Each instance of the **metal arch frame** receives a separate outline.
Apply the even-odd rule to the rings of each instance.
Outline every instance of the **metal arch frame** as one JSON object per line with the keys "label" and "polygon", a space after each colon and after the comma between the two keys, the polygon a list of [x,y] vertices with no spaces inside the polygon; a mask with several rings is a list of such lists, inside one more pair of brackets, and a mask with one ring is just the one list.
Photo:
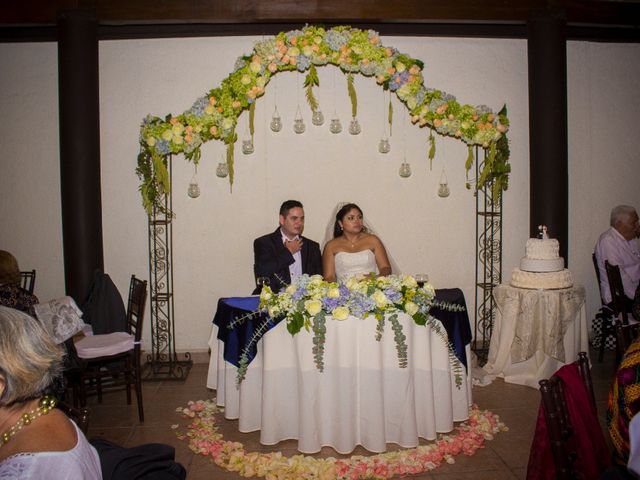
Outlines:
{"label": "metal arch frame", "polygon": [[[175,348],[175,326],[173,280],[172,215],[171,187],[168,193],[164,194],[162,201],[162,209],[154,205],[151,213],[148,217],[150,312],[151,320],[151,335],[152,353],[148,355],[143,374],[143,380],[185,380],[188,375],[193,364],[190,353],[186,351],[184,360],[179,360]],[[172,157],[170,154],[167,158],[167,168],[169,176],[169,185],[172,185]]]}
{"label": "metal arch frame", "polygon": [[[174,296],[173,291],[172,204],[171,193],[166,193],[163,199],[163,208],[154,207],[148,221],[151,329],[152,354],[148,355],[145,367],[145,380],[185,380],[193,364],[189,351],[184,354],[185,360],[179,360],[175,348]],[[495,303],[492,290],[502,281],[502,196],[497,199],[492,196],[492,182],[487,182],[484,186],[476,191],[476,267],[475,272],[476,280],[473,349],[478,358],[479,365],[486,363],[495,319]],[[476,179],[479,178],[486,156],[480,162],[478,146],[474,152],[476,168]],[[170,187],[172,184],[172,156],[168,156],[167,163]]]}
{"label": "metal arch frame", "polygon": [[[502,195],[498,198],[494,198],[492,190],[493,181],[489,181],[481,188],[476,191],[476,278],[474,339],[472,348],[478,359],[478,365],[481,366],[485,364],[488,358],[489,347],[494,325],[496,307],[493,295],[493,289],[502,282]],[[481,162],[479,156],[479,147],[475,147],[476,180],[480,175],[487,155],[486,150]]]}

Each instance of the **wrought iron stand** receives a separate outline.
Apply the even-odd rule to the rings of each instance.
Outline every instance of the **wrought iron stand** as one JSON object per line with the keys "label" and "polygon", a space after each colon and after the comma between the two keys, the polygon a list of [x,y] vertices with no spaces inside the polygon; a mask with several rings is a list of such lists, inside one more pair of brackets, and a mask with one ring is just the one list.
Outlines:
{"label": "wrought iron stand", "polygon": [[[163,208],[154,207],[148,219],[149,265],[149,273],[152,353],[148,355],[143,374],[143,380],[185,380],[188,375],[193,364],[190,353],[186,351],[184,360],[178,360],[178,356],[175,350],[175,325],[174,316],[172,238],[172,205],[171,192],[163,196]],[[167,167],[169,175],[169,186],[172,180],[172,157],[168,156]]]}
{"label": "wrought iron stand", "polygon": [[[493,182],[487,182],[484,187],[476,191],[476,289],[475,302],[476,308],[473,349],[478,358],[479,367],[484,365],[487,361],[490,342],[493,330],[495,315],[495,302],[493,296],[493,288],[500,284],[502,279],[502,195],[499,199],[493,198],[492,190]],[[484,165],[484,157],[480,163],[478,152],[480,147],[476,147],[475,153],[476,179],[478,179]]]}

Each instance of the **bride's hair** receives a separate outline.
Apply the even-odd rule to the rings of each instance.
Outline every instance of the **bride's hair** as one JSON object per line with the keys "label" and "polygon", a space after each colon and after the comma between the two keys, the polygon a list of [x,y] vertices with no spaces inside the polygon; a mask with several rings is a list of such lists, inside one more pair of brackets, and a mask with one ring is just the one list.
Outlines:
{"label": "bride's hair", "polygon": [[[343,235],[343,231],[340,225],[339,226],[339,221],[343,220],[347,213],[353,209],[357,209],[363,216],[363,211],[359,206],[354,203],[347,203],[340,208],[336,214],[334,226],[334,233],[333,237],[336,238]],[[363,231],[366,231],[366,226],[365,228],[363,224]]]}

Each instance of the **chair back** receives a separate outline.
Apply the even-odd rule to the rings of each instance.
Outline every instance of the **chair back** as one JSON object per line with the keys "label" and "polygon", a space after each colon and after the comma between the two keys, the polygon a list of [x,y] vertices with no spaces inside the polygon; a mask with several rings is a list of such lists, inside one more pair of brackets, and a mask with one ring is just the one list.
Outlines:
{"label": "chair back", "polygon": [[[569,479],[580,478],[580,474],[574,470],[573,464],[578,456],[570,439],[574,433],[565,397],[563,382],[559,376],[554,375],[550,378],[539,381],[545,420],[556,471],[557,479]],[[588,357],[586,352],[580,352],[576,362],[580,376],[586,388],[592,408],[593,417],[597,419],[597,410]]]}
{"label": "chair back", "polygon": [[574,432],[570,422],[568,410],[564,394],[563,382],[559,377],[553,376],[551,378],[542,380],[539,382],[548,434],[552,453],[556,470],[556,478],[561,479],[570,479],[575,478],[576,473],[573,469],[573,463],[577,457],[577,453],[567,449],[567,442]]}
{"label": "chair back", "polygon": [[599,267],[597,258],[595,252],[593,252],[592,255],[592,260],[594,267],[596,275],[597,280],[598,290],[600,294],[601,304],[605,306],[605,304],[600,286],[601,286],[601,279]]}
{"label": "chair back", "polygon": [[610,264],[606,259],[605,261],[605,267],[610,287],[614,312],[617,315],[621,318],[623,325],[628,325],[628,314],[625,307],[625,300],[626,296],[624,291],[619,266]]}
{"label": "chair back", "polygon": [[142,325],[145,309],[147,293],[147,280],[143,281],[136,278],[135,275],[132,275],[130,284],[127,309],[127,333],[134,335],[136,345],[139,345],[142,334]]}
{"label": "chair back", "polygon": [[616,342],[617,364],[621,361],[626,351],[633,342],[637,339],[640,332],[640,323],[625,325],[617,324],[615,328],[616,332]]}
{"label": "chair back", "polygon": [[75,422],[78,427],[86,436],[88,432],[90,416],[90,410],[86,407],[77,408],[70,405],[64,402],[58,402],[57,407],[68,417]]}
{"label": "chair back", "polygon": [[34,270],[28,271],[21,271],[20,274],[21,278],[20,287],[32,294],[33,294],[35,286],[36,272],[35,268]]}

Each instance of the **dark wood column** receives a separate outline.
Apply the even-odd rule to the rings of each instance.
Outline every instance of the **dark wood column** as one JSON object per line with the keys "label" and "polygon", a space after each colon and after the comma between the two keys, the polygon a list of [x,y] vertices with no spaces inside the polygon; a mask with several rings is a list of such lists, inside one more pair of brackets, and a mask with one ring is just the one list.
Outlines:
{"label": "dark wood column", "polygon": [[99,90],[97,22],[94,12],[81,10],[62,11],[58,16],[58,52],[60,155],[63,242],[66,292],[78,302],[82,302],[93,277],[94,270],[103,267],[99,125]]}
{"label": "dark wood column", "polygon": [[567,259],[568,239],[568,159],[567,136],[567,83],[566,50],[566,21],[562,12],[545,10],[534,13],[528,22],[529,123],[530,139],[530,236],[537,236],[539,224],[546,224],[551,237],[560,240],[560,255]]}

